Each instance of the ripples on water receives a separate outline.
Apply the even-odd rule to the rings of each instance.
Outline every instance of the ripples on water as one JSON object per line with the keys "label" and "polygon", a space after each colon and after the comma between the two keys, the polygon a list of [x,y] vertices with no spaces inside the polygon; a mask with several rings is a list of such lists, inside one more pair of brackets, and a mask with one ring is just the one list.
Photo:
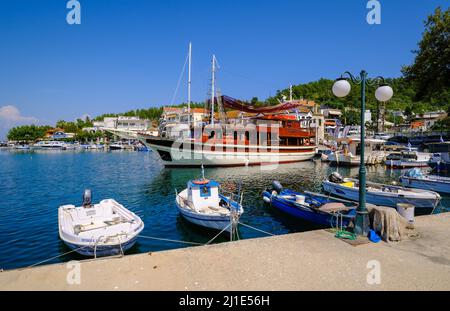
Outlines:
{"label": "ripples on water", "polygon": [[[202,174],[199,169],[169,169],[162,166],[154,153],[128,152],[82,152],[60,151],[22,152],[0,151],[0,246],[2,250],[0,254],[0,268],[9,269],[28,266],[49,258],[63,254],[69,250],[59,238],[57,210],[60,205],[69,204],[81,205],[83,190],[87,188],[92,189],[94,203],[106,198],[113,198],[141,217],[145,223],[145,228],[141,235],[205,243],[217,233],[193,226],[185,221],[178,215],[175,204],[175,189],[181,190],[185,188],[187,181]],[[224,183],[242,181],[244,192],[244,204],[245,212],[241,219],[242,222],[274,234],[283,234],[316,229],[310,224],[294,219],[278,212],[263,204],[260,194],[262,190],[270,186],[272,180],[278,180],[286,187],[296,190],[320,191],[322,180],[336,169],[318,161],[281,165],[275,170],[267,170],[261,167],[217,168],[205,169],[206,176]],[[127,253],[138,253],[171,249],[186,246],[182,244],[142,239],[138,239],[138,243]],[[400,171],[388,171],[382,166],[368,167],[368,179],[377,182],[390,182],[399,178]],[[239,230],[240,237],[244,239],[259,237],[265,235],[242,226]],[[341,175],[357,177],[358,168],[339,168]],[[47,263],[52,263],[84,258],[73,253]],[[449,198],[443,200],[443,206],[449,206]],[[218,242],[226,241],[226,237],[219,237]]]}

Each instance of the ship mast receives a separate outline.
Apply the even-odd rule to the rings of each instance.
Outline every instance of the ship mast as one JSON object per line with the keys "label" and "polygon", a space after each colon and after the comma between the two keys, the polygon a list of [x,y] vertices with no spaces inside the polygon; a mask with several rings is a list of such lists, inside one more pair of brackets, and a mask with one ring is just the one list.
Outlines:
{"label": "ship mast", "polygon": [[191,121],[190,123],[191,117],[190,115],[191,111],[190,107],[191,101],[191,72],[192,54],[192,44],[190,41],[189,46],[189,54],[188,59],[189,57],[188,66],[188,125],[190,129]]}
{"label": "ship mast", "polygon": [[290,102],[294,101],[293,100],[293,93],[292,84],[290,84]]}
{"label": "ship mast", "polygon": [[216,68],[215,63],[216,65],[216,59],[215,55],[213,55],[212,62],[212,74],[211,93],[211,125],[214,126],[214,110],[215,92],[215,72]]}

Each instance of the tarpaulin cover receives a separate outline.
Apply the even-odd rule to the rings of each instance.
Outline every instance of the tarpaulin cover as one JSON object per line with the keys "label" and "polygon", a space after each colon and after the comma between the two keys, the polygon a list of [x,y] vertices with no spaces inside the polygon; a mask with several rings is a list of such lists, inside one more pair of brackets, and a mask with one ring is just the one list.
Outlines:
{"label": "tarpaulin cover", "polygon": [[[284,111],[296,108],[301,105],[297,102],[288,102],[273,106],[256,108],[247,103],[224,95],[225,96],[221,96],[221,101],[225,107],[249,113],[272,113]],[[217,103],[217,98],[216,101]]]}

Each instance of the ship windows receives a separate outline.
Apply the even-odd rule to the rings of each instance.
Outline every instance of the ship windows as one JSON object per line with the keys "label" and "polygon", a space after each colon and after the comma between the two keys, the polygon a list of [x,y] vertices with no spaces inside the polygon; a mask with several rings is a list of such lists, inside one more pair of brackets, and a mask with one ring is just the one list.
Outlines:
{"label": "ship windows", "polygon": [[288,138],[288,145],[291,146],[297,146],[298,144],[298,139],[296,138]]}
{"label": "ship windows", "polygon": [[168,162],[172,162],[171,154],[169,152],[161,150],[158,150],[158,152],[162,160]]}
{"label": "ship windows", "polygon": [[200,188],[200,196],[203,197],[210,197],[211,195],[211,188],[207,186],[204,186]]}

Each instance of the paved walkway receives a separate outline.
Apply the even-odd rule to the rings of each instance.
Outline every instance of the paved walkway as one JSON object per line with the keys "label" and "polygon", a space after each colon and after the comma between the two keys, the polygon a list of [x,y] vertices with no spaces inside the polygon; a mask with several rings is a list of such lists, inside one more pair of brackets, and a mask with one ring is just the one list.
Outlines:
{"label": "paved walkway", "polygon": [[[51,265],[22,270],[7,271],[0,273],[0,290],[7,290],[450,290],[450,214],[416,217],[416,227],[420,235],[419,239],[395,243],[363,244],[355,247],[335,238],[328,232],[323,230],[200,247],[196,247],[146,254],[133,255],[122,258],[82,262],[80,268],[81,284],[69,285],[66,279],[69,271],[66,264]],[[380,284],[368,285],[367,276],[371,269],[366,266],[372,259],[380,263]]]}

